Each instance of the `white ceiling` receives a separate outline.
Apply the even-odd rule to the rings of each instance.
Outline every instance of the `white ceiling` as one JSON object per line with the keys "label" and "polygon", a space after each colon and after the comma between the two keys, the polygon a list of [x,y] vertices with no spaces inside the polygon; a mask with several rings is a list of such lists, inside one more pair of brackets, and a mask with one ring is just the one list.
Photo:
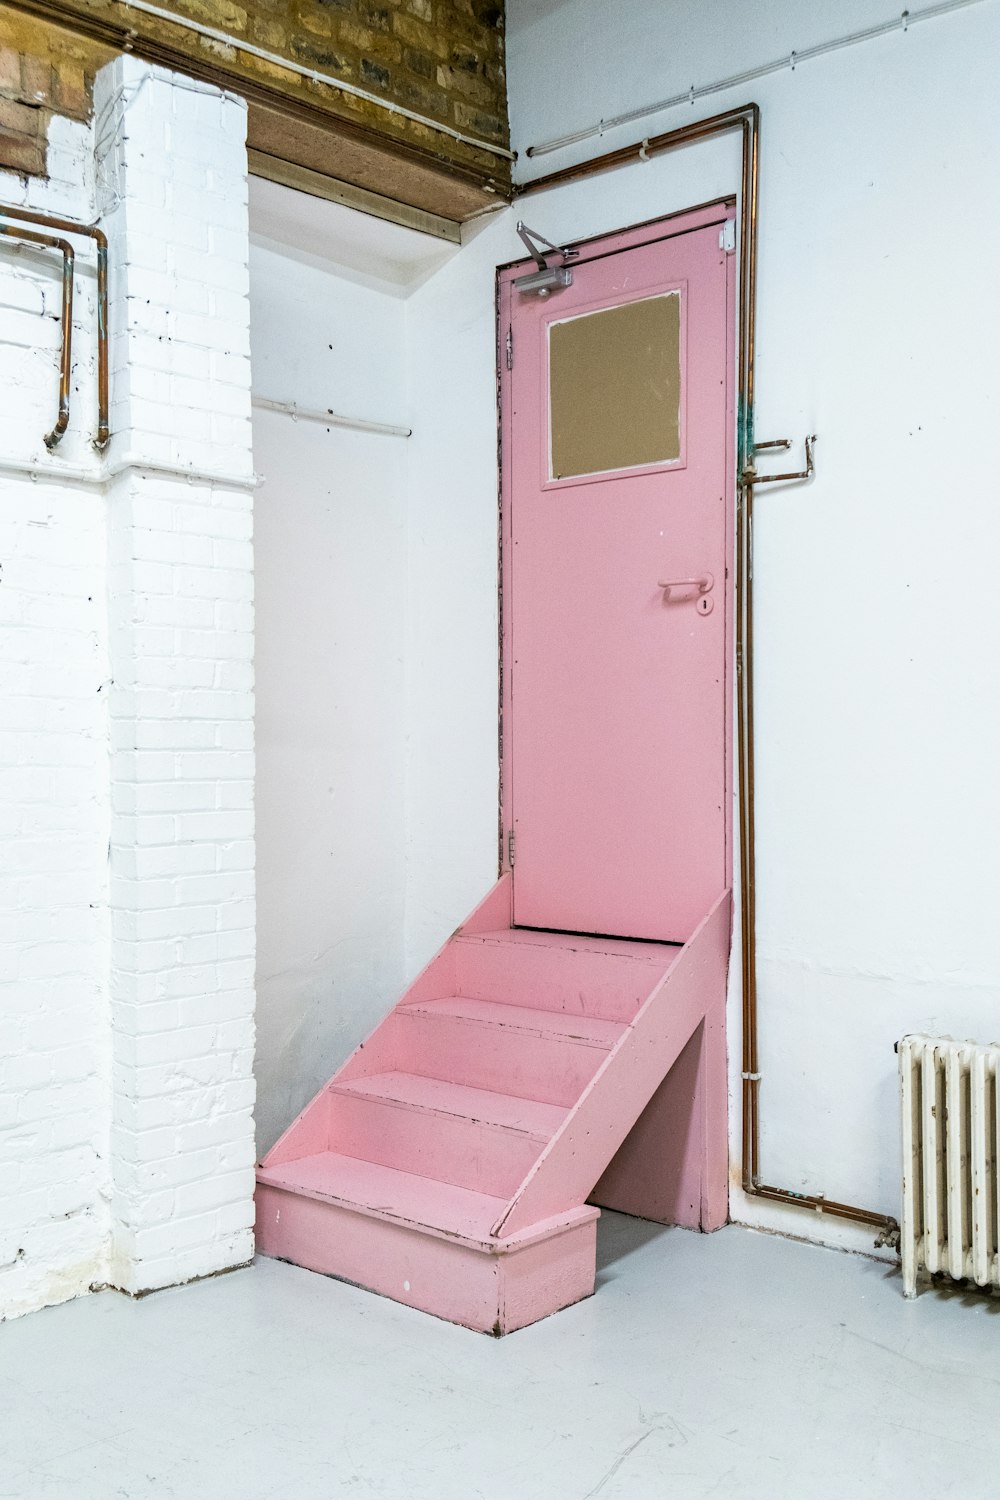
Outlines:
{"label": "white ceiling", "polygon": [[458,252],[459,247],[422,233],[251,175],[249,190],[250,231],[253,238],[268,241],[310,260],[323,262],[334,268],[407,294]]}

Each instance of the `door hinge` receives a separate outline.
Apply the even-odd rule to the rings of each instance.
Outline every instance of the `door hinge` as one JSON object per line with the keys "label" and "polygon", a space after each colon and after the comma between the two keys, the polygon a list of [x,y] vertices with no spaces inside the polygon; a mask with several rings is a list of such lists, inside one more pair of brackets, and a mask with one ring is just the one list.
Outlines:
{"label": "door hinge", "polygon": [[508,863],[513,868],[515,861],[515,833],[513,829],[509,831],[507,843],[508,847]]}
{"label": "door hinge", "polygon": [[507,330],[505,347],[506,349],[506,367],[508,371],[512,371],[513,357],[513,349],[512,328],[510,325]]}
{"label": "door hinge", "polygon": [[726,220],[720,230],[719,241],[720,249],[729,254],[735,253],[736,244],[736,228],[734,220]]}

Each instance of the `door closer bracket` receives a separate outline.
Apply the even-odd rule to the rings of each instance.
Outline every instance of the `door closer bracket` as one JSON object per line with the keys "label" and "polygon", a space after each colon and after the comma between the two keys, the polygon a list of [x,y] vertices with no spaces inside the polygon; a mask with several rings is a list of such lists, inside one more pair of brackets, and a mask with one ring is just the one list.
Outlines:
{"label": "door closer bracket", "polygon": [[[562,289],[572,284],[572,271],[565,262],[578,256],[579,252],[571,248],[556,246],[542,235],[526,226],[523,221],[517,220],[516,232],[536,264],[538,270],[514,279],[513,287],[522,294],[533,294],[543,298],[548,296],[552,290]],[[549,265],[547,258],[550,254],[560,257],[559,264]]]}

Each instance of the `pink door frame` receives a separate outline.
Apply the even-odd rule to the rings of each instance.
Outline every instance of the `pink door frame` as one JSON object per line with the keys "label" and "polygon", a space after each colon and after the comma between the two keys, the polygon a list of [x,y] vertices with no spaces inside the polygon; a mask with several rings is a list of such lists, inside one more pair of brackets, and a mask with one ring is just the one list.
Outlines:
{"label": "pink door frame", "polygon": [[[514,278],[535,266],[529,259],[498,267],[496,297],[499,447],[500,457],[500,750],[499,873],[511,870],[509,837],[511,822],[504,790],[512,786],[512,743],[503,726],[512,724],[511,661],[511,614],[504,602],[512,599],[511,555],[512,377],[507,367],[507,331],[511,323]],[[736,254],[728,257],[726,370],[727,405],[726,446],[727,504],[726,508],[725,655],[728,669],[732,670],[734,648],[736,467]],[[729,196],[672,215],[574,243],[581,256],[574,264],[692,232],[723,220],[735,218],[735,200]],[[725,811],[727,873],[732,871],[733,719],[734,677],[727,676],[725,688]]]}

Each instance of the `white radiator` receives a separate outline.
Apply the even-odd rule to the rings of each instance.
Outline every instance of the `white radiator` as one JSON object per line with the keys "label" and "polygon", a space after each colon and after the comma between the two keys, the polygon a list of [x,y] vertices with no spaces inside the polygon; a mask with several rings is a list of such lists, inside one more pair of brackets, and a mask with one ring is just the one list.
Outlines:
{"label": "white radiator", "polygon": [[1000,1047],[911,1034],[898,1044],[902,1104],[903,1198],[901,1246],[905,1296],[914,1297],[920,1272],[970,1279],[982,1287],[1000,1287],[1000,1244],[998,1240],[1000,1128],[997,1105]]}

